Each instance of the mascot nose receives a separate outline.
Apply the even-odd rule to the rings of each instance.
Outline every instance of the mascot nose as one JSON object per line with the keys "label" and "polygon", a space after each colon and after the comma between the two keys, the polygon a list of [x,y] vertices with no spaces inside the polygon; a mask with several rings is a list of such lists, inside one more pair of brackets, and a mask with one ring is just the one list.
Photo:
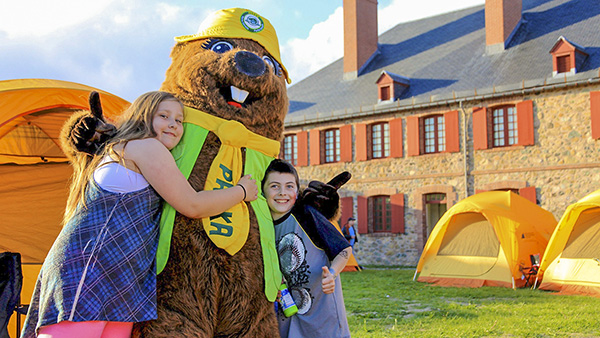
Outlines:
{"label": "mascot nose", "polygon": [[236,53],[234,60],[235,60],[236,68],[242,73],[248,76],[252,77],[256,77],[260,76],[264,74],[266,70],[266,65],[264,61],[254,53],[246,51],[240,51]]}

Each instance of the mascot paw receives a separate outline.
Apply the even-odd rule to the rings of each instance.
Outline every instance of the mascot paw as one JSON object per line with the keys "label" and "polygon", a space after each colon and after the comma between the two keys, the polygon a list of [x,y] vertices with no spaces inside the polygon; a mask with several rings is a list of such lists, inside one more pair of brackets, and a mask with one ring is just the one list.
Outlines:
{"label": "mascot paw", "polygon": [[103,113],[98,92],[92,91],[89,96],[90,112],[79,117],[71,127],[68,139],[72,147],[81,152],[91,155],[97,154],[101,152],[105,144],[110,138],[116,134],[116,130],[115,126],[105,121],[103,117]]}
{"label": "mascot paw", "polygon": [[351,179],[351,174],[346,171],[339,174],[327,183],[325,183],[318,181],[311,181],[306,189],[302,193],[299,199],[303,205],[309,205],[315,208],[329,220],[335,219],[339,209],[339,198],[338,189]]}

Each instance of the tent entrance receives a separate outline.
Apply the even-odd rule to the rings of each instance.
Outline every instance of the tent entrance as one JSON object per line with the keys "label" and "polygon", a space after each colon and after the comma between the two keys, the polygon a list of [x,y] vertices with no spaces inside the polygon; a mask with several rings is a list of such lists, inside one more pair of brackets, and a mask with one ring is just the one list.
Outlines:
{"label": "tent entrance", "polygon": [[500,251],[500,243],[492,226],[489,222],[482,214],[473,212],[468,212],[455,215],[450,221],[440,245],[435,262],[438,269],[435,275],[440,276],[448,274],[448,275],[468,277],[476,277],[487,273],[494,268],[498,260],[498,256]]}
{"label": "tent entrance", "polygon": [[453,217],[448,225],[437,255],[473,256],[488,257],[497,257],[499,252],[499,241],[492,226],[486,218],[480,213],[469,212],[458,214]]}
{"label": "tent entrance", "polygon": [[579,259],[583,258],[600,260],[600,246],[597,244],[600,243],[600,208],[595,208],[587,209],[580,214],[573,228],[562,254],[562,258],[570,258]]}

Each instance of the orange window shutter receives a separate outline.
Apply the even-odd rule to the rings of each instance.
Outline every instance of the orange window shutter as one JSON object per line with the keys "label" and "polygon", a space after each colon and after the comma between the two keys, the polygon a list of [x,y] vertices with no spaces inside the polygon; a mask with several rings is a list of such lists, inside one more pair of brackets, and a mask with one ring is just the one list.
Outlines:
{"label": "orange window shutter", "polygon": [[516,107],[517,111],[518,137],[518,145],[534,145],[534,137],[533,114],[533,102],[530,100],[517,103]]}
{"label": "orange window shutter", "polygon": [[390,157],[395,158],[399,158],[403,157],[403,145],[402,122],[402,118],[392,119],[389,123],[390,141]]}
{"label": "orange window shutter", "polygon": [[353,197],[343,197],[339,200],[341,200],[341,209],[342,207],[341,219],[339,222],[340,225],[344,225],[350,217],[354,217],[353,202]]}
{"label": "orange window shutter", "polygon": [[488,141],[487,118],[487,112],[485,107],[477,107],[473,109],[473,142],[475,150],[486,149],[488,148]]}
{"label": "orange window shutter", "polygon": [[356,144],[356,161],[367,161],[367,131],[366,124],[362,123],[355,124]]}
{"label": "orange window shutter", "polygon": [[391,216],[392,220],[391,231],[393,233],[405,233],[404,206],[404,194],[400,193],[396,194],[390,196],[391,210]]}
{"label": "orange window shutter", "polygon": [[591,131],[593,139],[600,139],[600,90],[595,92],[590,92],[590,99],[591,121]]}
{"label": "orange window shutter", "polygon": [[345,125],[340,128],[340,162],[352,162],[352,125]]}
{"label": "orange window shutter", "polygon": [[312,129],[314,130],[310,130],[309,134],[310,150],[310,165],[317,165],[321,163],[321,157],[320,150],[321,152],[320,137],[320,130],[316,130]]}
{"label": "orange window shutter", "polygon": [[534,186],[529,186],[531,187],[527,187],[519,189],[519,195],[527,199],[532,202],[532,203],[537,204],[537,200],[536,189]]}
{"label": "orange window shutter", "polygon": [[407,122],[407,156],[418,156],[420,153],[419,144],[420,146],[419,123],[419,118],[416,116],[409,116],[406,118]]}
{"label": "orange window shutter", "polygon": [[456,109],[455,111],[451,111],[444,114],[445,123],[446,143],[446,152],[460,152],[459,127],[459,117],[458,112]]}
{"label": "orange window shutter", "polygon": [[367,234],[368,232],[368,210],[367,197],[362,196],[358,196],[357,199],[357,211],[358,215],[357,219],[358,225],[358,230],[359,234]]}
{"label": "orange window shutter", "polygon": [[304,131],[300,131],[302,132],[297,133],[297,144],[298,150],[297,148],[298,153],[297,166],[307,166],[308,164],[308,132]]}

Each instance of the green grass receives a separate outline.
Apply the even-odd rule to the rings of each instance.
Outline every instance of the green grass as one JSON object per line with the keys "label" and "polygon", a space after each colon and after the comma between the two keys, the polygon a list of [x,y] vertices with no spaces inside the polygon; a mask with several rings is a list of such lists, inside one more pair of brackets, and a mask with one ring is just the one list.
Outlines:
{"label": "green grass", "polygon": [[496,287],[464,288],[441,287],[412,281],[414,269],[367,269],[360,272],[347,272],[342,274],[344,297],[352,338],[371,337],[555,337],[600,337],[600,298],[581,296],[567,296],[545,291],[525,288],[516,290]]}

